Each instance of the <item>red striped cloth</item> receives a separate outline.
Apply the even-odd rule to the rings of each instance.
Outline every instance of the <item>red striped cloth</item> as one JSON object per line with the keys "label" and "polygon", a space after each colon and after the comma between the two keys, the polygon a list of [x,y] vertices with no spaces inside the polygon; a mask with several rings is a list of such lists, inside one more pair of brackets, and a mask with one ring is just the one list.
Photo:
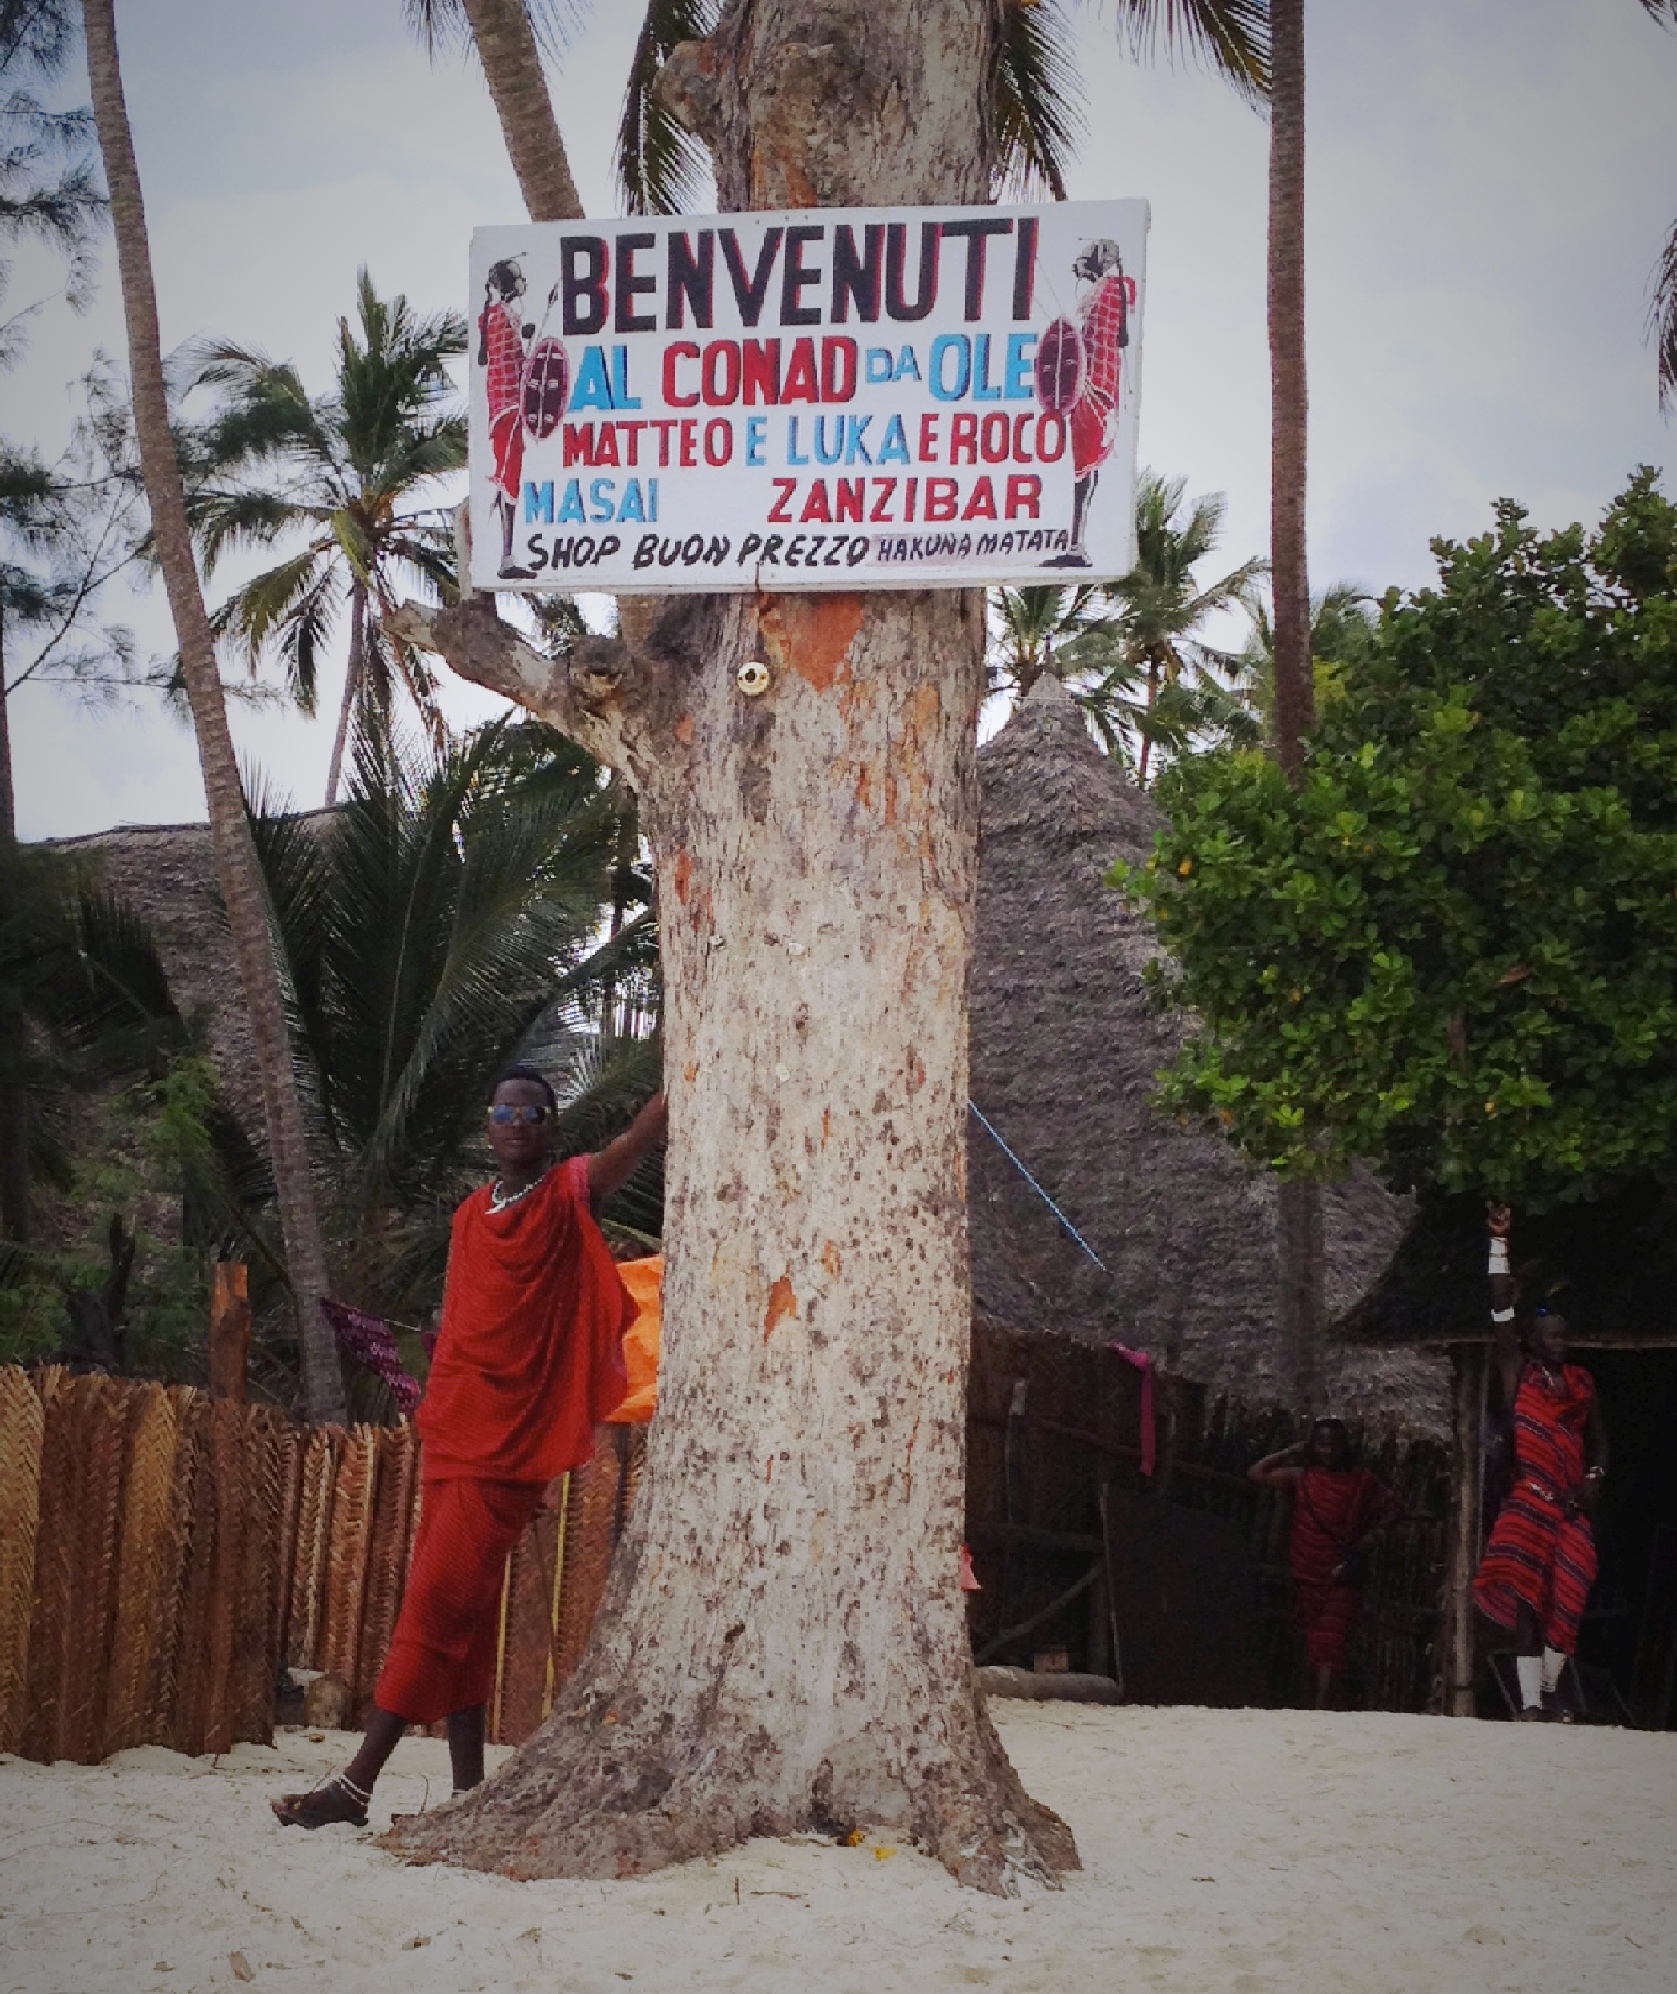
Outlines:
{"label": "red striped cloth", "polygon": [[1119,395],[1122,341],[1134,281],[1114,273],[1103,276],[1083,302],[1080,318],[1089,368],[1082,396],[1072,412],[1071,425],[1075,475],[1080,478],[1098,466],[1110,454],[1116,434],[1114,419]]}
{"label": "red striped cloth", "polygon": [[431,1723],[486,1702],[494,1682],[501,1596],[506,1557],[540,1507],[545,1484],[452,1478],[424,1482],[411,1564],[396,1625],[374,1694],[376,1706],[415,1723]]}
{"label": "red striped cloth", "polygon": [[1311,1468],[1305,1470],[1297,1485],[1289,1548],[1297,1619],[1304,1634],[1309,1665],[1340,1672],[1346,1665],[1349,1636],[1361,1598],[1358,1588],[1334,1581],[1334,1575],[1349,1551],[1370,1531],[1402,1510],[1398,1499],[1370,1471]]}
{"label": "red striped cloth", "polygon": [[1593,1377],[1581,1367],[1567,1365],[1555,1376],[1536,1363],[1526,1364],[1514,1403],[1515,1480],[1512,1490],[1496,1520],[1473,1587],[1479,1608],[1496,1624],[1513,1629],[1522,1603],[1536,1614],[1544,1644],[1570,1656],[1576,1652],[1578,1628],[1598,1568],[1590,1519],[1577,1506],[1584,1480],[1584,1436],[1595,1391]]}

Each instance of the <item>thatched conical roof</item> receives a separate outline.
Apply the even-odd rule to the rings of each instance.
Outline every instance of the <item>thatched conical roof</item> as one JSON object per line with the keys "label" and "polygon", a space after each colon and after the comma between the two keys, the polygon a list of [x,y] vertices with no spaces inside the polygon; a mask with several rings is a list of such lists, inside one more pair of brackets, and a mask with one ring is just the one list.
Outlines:
{"label": "thatched conical roof", "polygon": [[[1055,679],[1043,677],[981,754],[983,843],[971,1004],[972,1098],[1106,1264],[1104,1275],[1082,1255],[976,1121],[970,1129],[970,1200],[975,1306],[982,1315],[1016,1328],[1057,1328],[1143,1347],[1174,1371],[1252,1402],[1285,1401],[1279,1337],[1276,1180],[1245,1166],[1223,1141],[1160,1116],[1153,1106],[1154,1076],[1179,1046],[1184,1021],[1152,1010],[1141,974],[1158,949],[1152,930],[1103,880],[1115,858],[1144,859],[1160,818],[1153,803],[1091,740],[1077,706]],[[1326,1303],[1330,1321],[1351,1308],[1384,1271],[1406,1227],[1407,1207],[1361,1173],[1325,1193]],[[1346,1348],[1333,1341],[1324,1355],[1327,1393],[1335,1409],[1438,1429],[1444,1422],[1444,1373],[1438,1360],[1415,1353]]]}

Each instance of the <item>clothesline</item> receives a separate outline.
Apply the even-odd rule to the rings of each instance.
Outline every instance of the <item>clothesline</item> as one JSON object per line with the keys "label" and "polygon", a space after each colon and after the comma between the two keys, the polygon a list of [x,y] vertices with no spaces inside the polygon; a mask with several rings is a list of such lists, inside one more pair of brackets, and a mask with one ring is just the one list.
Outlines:
{"label": "clothesline", "polygon": [[969,1109],[1030,1187],[1047,1206],[1058,1222],[1089,1259],[1104,1273],[1108,1272],[1104,1263],[1051,1196],[1040,1184],[982,1111],[969,1099]]}

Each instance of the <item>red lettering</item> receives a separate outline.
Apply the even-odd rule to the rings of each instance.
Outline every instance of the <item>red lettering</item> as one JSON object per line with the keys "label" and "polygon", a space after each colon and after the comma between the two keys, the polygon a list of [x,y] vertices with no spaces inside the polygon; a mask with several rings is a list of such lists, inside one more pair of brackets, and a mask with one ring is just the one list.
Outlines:
{"label": "red lettering", "polygon": [[644,419],[619,420],[614,426],[624,437],[626,445],[626,454],[624,460],[631,467],[638,465],[638,441],[640,432],[649,425]]}
{"label": "red lettering", "polygon": [[797,485],[797,479],[776,476],[771,480],[779,490],[779,495],[767,516],[769,523],[792,523],[789,507]]}
{"label": "red lettering", "polygon": [[1006,484],[1005,517],[1010,521],[1022,515],[1035,521],[1039,516],[1041,478],[1033,474],[1015,474],[1008,477]]}
{"label": "red lettering", "polygon": [[612,423],[602,421],[598,427],[593,464],[617,466],[619,461],[616,426]]}
{"label": "red lettering", "polygon": [[[1066,438],[1066,425],[1063,417],[1054,413],[1046,413],[1038,418],[1036,437],[1036,450],[1037,460],[1043,463],[1054,463],[1064,454]],[[1052,451],[1046,446],[1051,439],[1054,445]]]}
{"label": "red lettering", "polygon": [[996,519],[997,514],[992,482],[988,476],[981,476],[977,481],[970,497],[960,516],[965,520],[980,518]]}
{"label": "red lettering", "polygon": [[954,478],[929,478],[926,484],[926,500],[924,518],[928,522],[953,520],[957,515],[958,483]]}
{"label": "red lettering", "polygon": [[858,352],[856,342],[847,336],[825,337],[821,345],[821,390],[823,402],[846,402],[853,398],[856,388],[858,365]]}
{"label": "red lettering", "polygon": [[1012,440],[1012,456],[1015,461],[1024,462],[1034,461],[1026,445],[1026,434],[1028,426],[1034,419],[1030,413],[1024,413],[1014,417]]}
{"label": "red lettering", "polygon": [[708,421],[705,426],[703,440],[705,461],[712,466],[721,466],[730,462],[733,451],[733,434],[731,422],[726,418],[717,417]]}
{"label": "red lettering", "polygon": [[768,405],[777,405],[780,400],[780,344],[778,339],[763,341],[748,338],[743,345],[743,399],[748,406],[760,401]]}
{"label": "red lettering", "polygon": [[794,341],[791,358],[781,389],[781,400],[785,403],[802,400],[813,404],[820,400],[813,339],[806,337]]}
{"label": "red lettering", "polygon": [[837,479],[835,501],[836,505],[835,518],[839,523],[848,520],[860,523],[863,518],[863,509],[866,479],[862,477]]}
{"label": "red lettering", "polygon": [[676,426],[676,420],[671,417],[661,419],[650,419],[649,425],[659,431],[659,465],[666,468],[670,462],[670,433]]}
{"label": "red lettering", "polygon": [[938,437],[938,414],[924,414],[921,419],[919,438],[918,461],[938,461],[939,452]]}
{"label": "red lettering", "polygon": [[911,522],[915,519],[916,498],[919,480],[911,477],[906,482],[904,521]]}
{"label": "red lettering", "polygon": [[948,460],[952,465],[964,461],[969,464],[976,463],[978,419],[974,413],[961,413],[953,416]]}
{"label": "red lettering", "polygon": [[683,407],[695,405],[699,398],[698,393],[681,394],[676,383],[676,368],[678,361],[699,359],[699,348],[695,343],[687,341],[673,342],[665,349],[663,367],[663,400],[667,406]]}
{"label": "red lettering", "polygon": [[692,419],[682,419],[679,425],[679,462],[682,468],[697,467],[697,421]]}
{"label": "red lettering", "polygon": [[800,523],[815,521],[831,523],[831,514],[825,480],[819,478],[814,480],[798,518]]}
{"label": "red lettering", "polygon": [[872,479],[878,495],[868,516],[870,522],[886,522],[891,518],[887,509],[897,482],[895,476]]}
{"label": "red lettering", "polygon": [[992,412],[984,416],[981,433],[981,449],[984,462],[999,463],[1006,461],[1009,454],[1010,424],[1008,416],[1001,412]]}
{"label": "red lettering", "polygon": [[563,430],[563,460],[566,468],[577,462],[587,465],[594,464],[594,425],[591,421],[579,424],[565,423]]}
{"label": "red lettering", "polygon": [[707,343],[702,360],[701,382],[703,397],[707,405],[724,406],[732,404],[739,397],[741,378],[741,362],[738,344],[730,339]]}

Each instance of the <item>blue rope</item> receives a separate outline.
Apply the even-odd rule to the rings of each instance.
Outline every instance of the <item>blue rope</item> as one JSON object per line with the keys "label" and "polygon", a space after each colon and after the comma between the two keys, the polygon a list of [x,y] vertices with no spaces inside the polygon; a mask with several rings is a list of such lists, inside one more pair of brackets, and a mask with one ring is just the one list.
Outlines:
{"label": "blue rope", "polygon": [[1108,1272],[1105,1265],[1054,1200],[1038,1182],[994,1126],[973,1101],[969,1100],[970,1110],[1030,1187],[1047,1206],[1059,1223],[1092,1262],[1104,1273]]}

